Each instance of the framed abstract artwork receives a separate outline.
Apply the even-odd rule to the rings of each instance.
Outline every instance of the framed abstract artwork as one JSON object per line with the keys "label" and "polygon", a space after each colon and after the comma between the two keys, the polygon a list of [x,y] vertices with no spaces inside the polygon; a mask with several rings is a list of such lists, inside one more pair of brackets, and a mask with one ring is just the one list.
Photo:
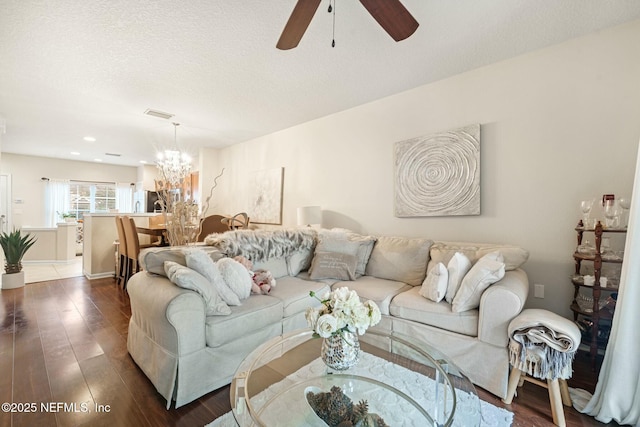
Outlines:
{"label": "framed abstract artwork", "polygon": [[397,142],[394,147],[395,154],[394,163],[395,181],[394,208],[396,217],[454,216],[461,215],[480,215],[480,124],[475,124],[461,128]]}
{"label": "framed abstract artwork", "polygon": [[282,224],[282,200],[284,167],[258,171],[251,174],[249,182],[249,205],[248,212],[251,222],[255,223],[270,224]]}

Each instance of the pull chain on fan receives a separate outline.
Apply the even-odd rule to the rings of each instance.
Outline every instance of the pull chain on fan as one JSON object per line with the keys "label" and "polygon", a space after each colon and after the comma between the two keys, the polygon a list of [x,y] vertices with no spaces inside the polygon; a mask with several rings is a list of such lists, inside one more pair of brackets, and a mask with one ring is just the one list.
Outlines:
{"label": "pull chain on fan", "polygon": [[332,13],[333,15],[332,37],[332,41],[331,45],[333,49],[335,46],[335,24],[336,12],[335,1],[337,0],[330,0],[330,3],[328,9],[328,13]]}

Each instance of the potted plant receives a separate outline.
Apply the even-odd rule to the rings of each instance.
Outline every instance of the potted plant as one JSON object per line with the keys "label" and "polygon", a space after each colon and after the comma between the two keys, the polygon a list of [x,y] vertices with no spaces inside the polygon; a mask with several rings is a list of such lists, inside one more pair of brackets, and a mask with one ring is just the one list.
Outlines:
{"label": "potted plant", "polygon": [[72,212],[67,212],[62,214],[62,217],[65,222],[76,222],[76,214]]}
{"label": "potted plant", "polygon": [[2,289],[10,289],[24,286],[24,274],[21,262],[28,249],[35,243],[36,239],[28,233],[23,235],[19,229],[15,229],[10,233],[4,232],[0,234],[0,245],[4,253],[5,261],[5,272],[2,276]]}

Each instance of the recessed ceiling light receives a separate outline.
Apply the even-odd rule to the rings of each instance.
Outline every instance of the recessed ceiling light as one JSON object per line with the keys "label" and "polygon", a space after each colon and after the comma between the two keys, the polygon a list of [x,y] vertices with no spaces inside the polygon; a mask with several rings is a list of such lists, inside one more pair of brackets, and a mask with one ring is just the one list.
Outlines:
{"label": "recessed ceiling light", "polygon": [[148,115],[165,119],[168,119],[174,116],[174,114],[168,113],[162,111],[151,109],[150,108],[146,110],[145,109],[144,114]]}
{"label": "recessed ceiling light", "polygon": [[83,139],[88,142],[95,142],[97,138],[89,136],[85,136]]}
{"label": "recessed ceiling light", "polygon": [[104,160],[100,159],[97,158],[93,160],[96,162],[101,162]]}
{"label": "recessed ceiling light", "polygon": [[70,152],[70,154],[75,156],[80,155],[80,152],[79,152],[74,151]]}
{"label": "recessed ceiling light", "polygon": [[139,163],[143,164],[147,164],[148,162],[144,160],[140,160]]}

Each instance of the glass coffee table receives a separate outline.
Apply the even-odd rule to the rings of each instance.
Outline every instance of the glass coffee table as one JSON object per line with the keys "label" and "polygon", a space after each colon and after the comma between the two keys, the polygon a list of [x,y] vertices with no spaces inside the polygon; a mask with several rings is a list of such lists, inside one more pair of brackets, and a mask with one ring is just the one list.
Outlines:
{"label": "glass coffee table", "polygon": [[307,393],[329,393],[335,386],[355,405],[366,400],[368,413],[378,415],[388,426],[479,426],[481,417],[479,399],[473,385],[465,375],[439,351],[413,337],[371,330],[359,337],[361,350],[359,364],[347,370],[339,371],[329,369],[320,358],[321,338],[314,338],[311,329],[305,329],[274,338],[254,350],[240,365],[231,383],[230,395],[233,415],[240,426],[328,426],[311,407],[307,399]]}

